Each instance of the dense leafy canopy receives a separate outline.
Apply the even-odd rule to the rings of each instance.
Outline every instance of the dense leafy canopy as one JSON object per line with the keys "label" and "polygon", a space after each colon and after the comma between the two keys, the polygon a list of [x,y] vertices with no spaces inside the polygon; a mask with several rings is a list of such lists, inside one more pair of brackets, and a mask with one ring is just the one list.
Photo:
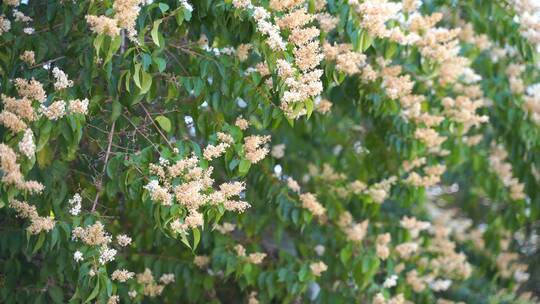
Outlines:
{"label": "dense leafy canopy", "polygon": [[532,303],[540,285],[539,221],[540,213],[540,91],[536,44],[540,28],[529,1],[434,0],[393,2],[382,0],[224,0],[111,0],[73,1],[3,0],[0,11],[0,303],[300,303]]}

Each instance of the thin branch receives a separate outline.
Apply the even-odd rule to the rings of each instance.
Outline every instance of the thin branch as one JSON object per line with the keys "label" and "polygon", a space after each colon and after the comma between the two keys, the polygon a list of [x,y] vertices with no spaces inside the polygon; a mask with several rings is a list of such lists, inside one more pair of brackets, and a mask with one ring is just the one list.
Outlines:
{"label": "thin branch", "polygon": [[174,148],[167,138],[163,133],[160,128],[155,122],[151,115],[144,105],[141,103],[138,104],[143,108],[147,116],[151,121],[152,123],[159,133],[163,138],[171,149],[175,149]]}
{"label": "thin branch", "polygon": [[[109,157],[111,150],[113,138],[114,138],[115,124],[116,121],[113,121],[110,132],[109,131],[108,145],[105,157],[103,171],[102,171],[99,183],[100,188],[103,180],[103,177],[105,174]],[[97,189],[96,197],[95,197],[91,211],[92,212],[94,212],[96,208],[98,202],[99,196],[99,189]]]}
{"label": "thin branch", "polygon": [[121,115],[135,128],[136,132],[137,132],[143,136],[152,146],[159,154],[160,152],[156,145],[141,131],[139,129],[129,118],[127,115],[123,114]]}
{"label": "thin branch", "polygon": [[48,64],[50,64],[54,62],[58,61],[64,58],[65,58],[65,56],[61,56],[50,60],[45,61],[41,63],[36,64],[28,68],[32,69]]}

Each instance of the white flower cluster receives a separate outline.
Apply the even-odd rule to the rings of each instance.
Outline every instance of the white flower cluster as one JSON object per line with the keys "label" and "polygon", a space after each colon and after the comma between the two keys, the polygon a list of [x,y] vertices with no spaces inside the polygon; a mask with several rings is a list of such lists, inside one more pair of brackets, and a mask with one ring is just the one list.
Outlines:
{"label": "white flower cluster", "polygon": [[69,213],[74,216],[76,216],[80,214],[82,206],[82,196],[81,198],[80,194],[76,193],[68,202],[71,208],[70,207]]}
{"label": "white flower cluster", "polygon": [[55,81],[54,86],[56,90],[60,90],[68,88],[73,86],[73,81],[68,79],[68,75],[57,67],[54,67],[52,72],[55,79]]}
{"label": "white flower cluster", "polygon": [[280,29],[271,21],[270,17],[270,13],[264,8],[256,5],[253,9],[253,16],[257,23],[257,30],[263,34],[268,36],[267,44],[274,50],[277,51],[281,50],[282,51],[286,49],[286,44],[281,36]]}
{"label": "white flower cluster", "polygon": [[540,2],[533,0],[514,0],[510,1],[513,5],[516,11],[515,21],[519,23],[522,36],[526,38],[531,43],[536,46],[537,51],[540,51]]}
{"label": "white flower cluster", "polygon": [[528,87],[526,90],[526,95],[523,97],[525,102],[524,101],[523,107],[526,112],[530,117],[532,121],[539,125],[540,125],[540,83],[537,83]]}
{"label": "white flower cluster", "polygon": [[193,10],[193,8],[191,4],[186,0],[180,0],[180,5],[186,9],[187,11],[192,12]]}
{"label": "white flower cluster", "polygon": [[[172,221],[170,225],[171,230],[177,233],[183,233],[190,229],[198,227],[204,224],[203,214],[198,210],[205,205],[222,205],[226,210],[231,211],[242,212],[250,206],[247,202],[235,199],[246,188],[243,182],[232,182],[220,184],[219,189],[214,189],[214,180],[211,175],[213,171],[213,167],[204,168],[200,166],[200,161],[197,156],[191,155],[190,157],[181,159],[172,164],[167,161],[162,161],[157,164],[150,164],[150,173],[157,176],[159,180],[153,179],[149,183],[143,187],[149,192],[151,200],[164,206],[173,206],[173,201],[187,209],[188,213],[185,218],[178,218]],[[228,137],[225,141],[229,141]]]}
{"label": "white flower cluster", "polygon": [[[84,227],[75,227],[72,231],[72,240],[78,240],[88,246],[94,246],[99,249],[99,256],[98,260],[101,265],[104,265],[109,262],[114,261],[117,251],[116,249],[110,247],[113,237],[105,231],[105,226],[99,221],[94,224]],[[126,246],[131,243],[131,239],[126,235],[117,235],[117,241],[120,246]],[[78,262],[83,260],[84,258],[83,254],[78,250],[74,254],[74,260]],[[80,203],[80,197],[77,193],[72,200],[69,201],[76,205]]]}
{"label": "white flower cluster", "polygon": [[36,147],[36,146],[33,140],[33,133],[31,129],[26,129],[23,137],[19,143],[18,145],[19,149],[23,154],[29,158],[33,157],[35,153]]}
{"label": "white flower cluster", "polygon": [[73,259],[74,257],[75,262],[80,262],[84,260],[83,254],[78,249],[74,254]]}
{"label": "white flower cluster", "polygon": [[267,42],[270,47],[271,48],[276,51],[283,51],[286,47],[286,43],[284,42],[279,29],[271,20],[271,14],[263,7],[257,6],[253,6],[249,0],[233,0],[233,6],[237,8],[248,10],[252,11],[253,16],[257,24],[257,30],[264,35],[268,36]]}
{"label": "white flower cluster", "polygon": [[100,253],[99,262],[103,265],[109,262],[114,261],[115,257],[117,253],[117,250],[112,248],[109,248],[105,246],[103,246],[100,251]]}

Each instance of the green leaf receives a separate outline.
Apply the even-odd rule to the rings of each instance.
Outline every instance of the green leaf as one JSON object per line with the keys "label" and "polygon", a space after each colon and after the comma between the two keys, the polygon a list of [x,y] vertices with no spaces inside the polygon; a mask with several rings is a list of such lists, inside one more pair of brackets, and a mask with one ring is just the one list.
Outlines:
{"label": "green leaf", "polygon": [[161,128],[167,132],[170,132],[171,130],[172,129],[170,120],[166,117],[162,115],[159,116],[155,118]]}
{"label": "green leaf", "polygon": [[122,105],[118,100],[114,100],[112,103],[111,122],[116,121],[119,116],[121,115],[122,109]]}
{"label": "green leaf", "polygon": [[117,36],[117,37],[112,38],[112,40],[109,47],[107,55],[104,61],[104,65],[105,64],[110,61],[115,53],[117,52],[121,45],[122,40],[121,36]]}
{"label": "green leaf", "polygon": [[159,72],[163,72],[166,68],[166,60],[164,58],[158,57],[156,58],[154,58],[154,62],[155,62],[158,68]]}
{"label": "green leaf", "polygon": [[117,155],[119,156],[111,157],[107,165],[106,172],[108,177],[112,179],[119,176],[122,171],[119,170],[121,166],[121,155]]}
{"label": "green leaf", "polygon": [[151,31],[151,36],[154,43],[159,47],[160,47],[159,38],[159,34],[158,29],[159,31],[159,26],[162,22],[164,20],[160,19],[155,21],[154,21],[152,30]]}
{"label": "green leaf", "polygon": [[307,113],[307,117],[308,119],[310,118],[312,113],[314,109],[314,103],[312,99],[311,98],[306,100],[305,105]]}
{"label": "green leaf", "polygon": [[134,69],[133,79],[135,83],[138,88],[143,88],[141,87],[140,78],[140,71],[141,65],[140,63],[136,63]]}
{"label": "green leaf", "polygon": [[152,75],[144,71],[141,71],[142,75],[142,81],[141,90],[140,94],[144,94],[148,92],[150,90],[152,83]]}
{"label": "green leaf", "polygon": [[152,57],[151,55],[147,53],[143,53],[141,56],[143,70],[147,72],[152,62]]}
{"label": "green leaf", "polygon": [[300,282],[305,282],[310,272],[309,271],[307,265],[302,265],[302,266],[298,274],[298,278]]}
{"label": "green leaf", "polygon": [[52,286],[48,288],[48,292],[54,303],[64,303],[63,290],[57,286]]}
{"label": "green leaf", "polygon": [[240,161],[239,168],[239,172],[242,176],[243,175],[247,174],[252,163],[245,159],[244,159]]}
{"label": "green leaf", "polygon": [[190,21],[191,19],[192,15],[191,11],[190,11],[186,9],[184,9],[183,12],[184,18],[186,21]]}
{"label": "green leaf", "polygon": [[239,165],[240,161],[239,159],[234,159],[230,161],[229,166],[229,170],[233,170]]}
{"label": "green leaf", "polygon": [[95,49],[96,55],[99,56],[99,53],[105,37],[105,35],[101,34],[99,36],[98,34],[94,40],[93,44]]}
{"label": "green leaf", "polygon": [[169,10],[170,6],[165,3],[159,3],[158,5],[162,13],[164,13]]}
{"label": "green leaf", "polygon": [[373,41],[373,39],[366,30],[361,30],[359,35],[360,35],[359,43],[359,47],[362,52],[366,51],[371,45]]}
{"label": "green leaf", "polygon": [[189,248],[191,249],[191,246],[187,238],[186,233],[181,233],[181,242]]}
{"label": "green leaf", "polygon": [[352,255],[352,251],[350,246],[349,245],[345,247],[340,251],[340,257],[341,261],[345,267],[346,266],[349,265],[349,262]]}
{"label": "green leaf", "polygon": [[40,233],[37,241],[32,252],[32,255],[34,255],[43,245],[46,238],[46,234],[44,233]]}
{"label": "green leaf", "polygon": [[99,292],[100,288],[99,280],[97,280],[94,288],[91,293],[85,301],[84,303],[88,303],[89,302],[97,296]]}
{"label": "green leaf", "polygon": [[201,233],[199,229],[198,228],[194,228],[196,229],[193,229],[193,234],[194,240],[193,247],[193,251],[195,251],[198,246],[199,243],[201,238]]}
{"label": "green leaf", "polygon": [[243,268],[242,272],[244,276],[249,277],[252,271],[253,267],[250,263],[246,263],[243,267]]}
{"label": "green leaf", "polygon": [[38,152],[43,149],[48,142],[50,137],[53,125],[51,121],[47,121],[40,129],[38,143],[36,148],[36,152]]}

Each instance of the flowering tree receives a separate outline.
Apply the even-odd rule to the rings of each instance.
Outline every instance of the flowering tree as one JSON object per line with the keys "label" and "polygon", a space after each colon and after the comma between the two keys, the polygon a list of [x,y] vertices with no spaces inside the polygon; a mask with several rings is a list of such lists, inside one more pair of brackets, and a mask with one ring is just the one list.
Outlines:
{"label": "flowering tree", "polygon": [[534,303],[540,283],[539,227],[540,223],[540,79],[536,60],[540,44],[540,8],[531,0],[488,1],[286,0],[160,0],[46,1],[3,0],[0,11],[0,303],[303,303]]}

